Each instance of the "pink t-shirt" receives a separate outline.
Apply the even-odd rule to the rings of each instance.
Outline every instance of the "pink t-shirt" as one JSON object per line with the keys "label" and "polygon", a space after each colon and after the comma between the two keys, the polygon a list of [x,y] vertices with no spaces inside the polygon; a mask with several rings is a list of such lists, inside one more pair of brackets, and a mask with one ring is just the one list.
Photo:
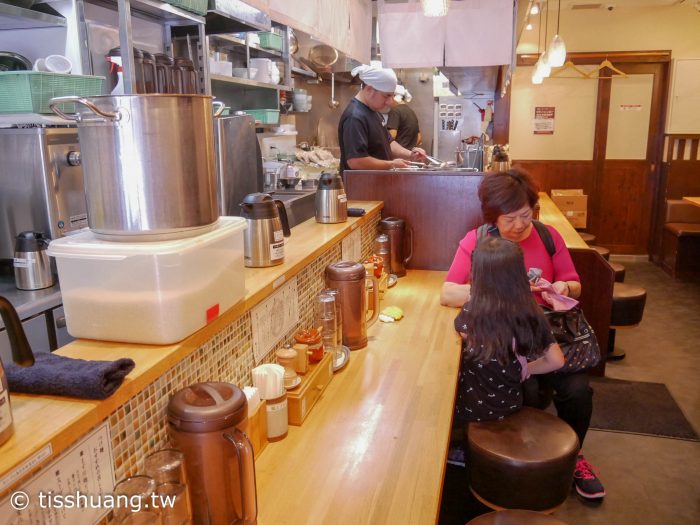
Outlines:
{"label": "pink t-shirt", "polygon": [[[523,252],[526,272],[531,268],[538,268],[542,270],[542,277],[550,282],[561,281],[580,281],[569,252],[560,234],[552,226],[546,225],[554,241],[555,255],[551,258],[534,225],[528,237],[518,243]],[[458,284],[465,284],[470,282],[471,268],[471,256],[477,242],[477,229],[468,232],[465,237],[461,240],[453,261],[445,280]],[[543,303],[540,296],[536,293],[537,302]]]}

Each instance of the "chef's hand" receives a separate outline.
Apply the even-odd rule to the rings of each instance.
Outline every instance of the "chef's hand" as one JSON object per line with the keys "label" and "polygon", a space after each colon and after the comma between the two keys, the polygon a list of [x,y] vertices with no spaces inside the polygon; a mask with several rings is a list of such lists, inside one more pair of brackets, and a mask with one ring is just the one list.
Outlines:
{"label": "chef's hand", "polygon": [[399,168],[408,168],[412,166],[408,163],[408,162],[403,159],[399,158],[398,158],[391,160],[391,167],[392,169]]}
{"label": "chef's hand", "polygon": [[411,161],[419,162],[424,161],[427,159],[427,155],[424,149],[418,147],[414,147],[411,151],[410,158]]}

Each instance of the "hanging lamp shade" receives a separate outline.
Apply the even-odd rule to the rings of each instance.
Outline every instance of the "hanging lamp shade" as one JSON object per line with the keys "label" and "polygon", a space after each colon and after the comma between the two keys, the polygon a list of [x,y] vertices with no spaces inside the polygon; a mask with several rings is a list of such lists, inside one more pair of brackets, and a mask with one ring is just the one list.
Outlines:
{"label": "hanging lamp shade", "polygon": [[424,16],[429,17],[441,17],[447,15],[449,7],[450,0],[421,0],[422,9]]}
{"label": "hanging lamp shade", "polygon": [[549,58],[548,62],[551,67],[560,67],[564,65],[566,58],[566,47],[563,39],[558,34],[554,36],[554,38],[548,50]]}
{"label": "hanging lamp shade", "polygon": [[535,65],[535,68],[533,68],[533,72],[531,78],[532,85],[533,84],[542,84],[543,80],[543,76],[538,75],[537,67]]}
{"label": "hanging lamp shade", "polygon": [[545,78],[549,77],[551,72],[551,67],[549,64],[547,51],[541,54],[541,55],[535,67],[536,71],[539,77]]}

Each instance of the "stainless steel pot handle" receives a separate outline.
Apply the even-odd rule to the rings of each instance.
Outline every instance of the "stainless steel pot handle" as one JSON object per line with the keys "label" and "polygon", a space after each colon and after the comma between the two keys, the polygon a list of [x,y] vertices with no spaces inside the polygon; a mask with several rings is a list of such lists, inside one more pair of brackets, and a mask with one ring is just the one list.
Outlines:
{"label": "stainless steel pot handle", "polygon": [[67,120],[71,120],[79,122],[82,120],[82,115],[78,113],[71,114],[67,114],[57,107],[59,104],[66,103],[75,103],[83,105],[89,109],[94,113],[106,119],[114,121],[119,121],[122,119],[122,115],[120,111],[112,112],[108,112],[100,109],[87,99],[82,97],[71,96],[70,96],[52,98],[49,103],[49,108],[59,116]]}
{"label": "stainless steel pot handle", "polygon": [[213,117],[215,118],[218,117],[224,112],[225,108],[225,103],[221,101],[213,100],[212,104],[215,108]]}

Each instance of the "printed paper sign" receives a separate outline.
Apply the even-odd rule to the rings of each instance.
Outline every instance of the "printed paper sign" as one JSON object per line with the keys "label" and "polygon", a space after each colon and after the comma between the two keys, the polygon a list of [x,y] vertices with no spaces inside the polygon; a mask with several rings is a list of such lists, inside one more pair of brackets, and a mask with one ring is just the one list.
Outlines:
{"label": "printed paper sign", "polygon": [[538,135],[554,135],[554,129],[555,107],[535,107],[533,123],[533,134]]}

